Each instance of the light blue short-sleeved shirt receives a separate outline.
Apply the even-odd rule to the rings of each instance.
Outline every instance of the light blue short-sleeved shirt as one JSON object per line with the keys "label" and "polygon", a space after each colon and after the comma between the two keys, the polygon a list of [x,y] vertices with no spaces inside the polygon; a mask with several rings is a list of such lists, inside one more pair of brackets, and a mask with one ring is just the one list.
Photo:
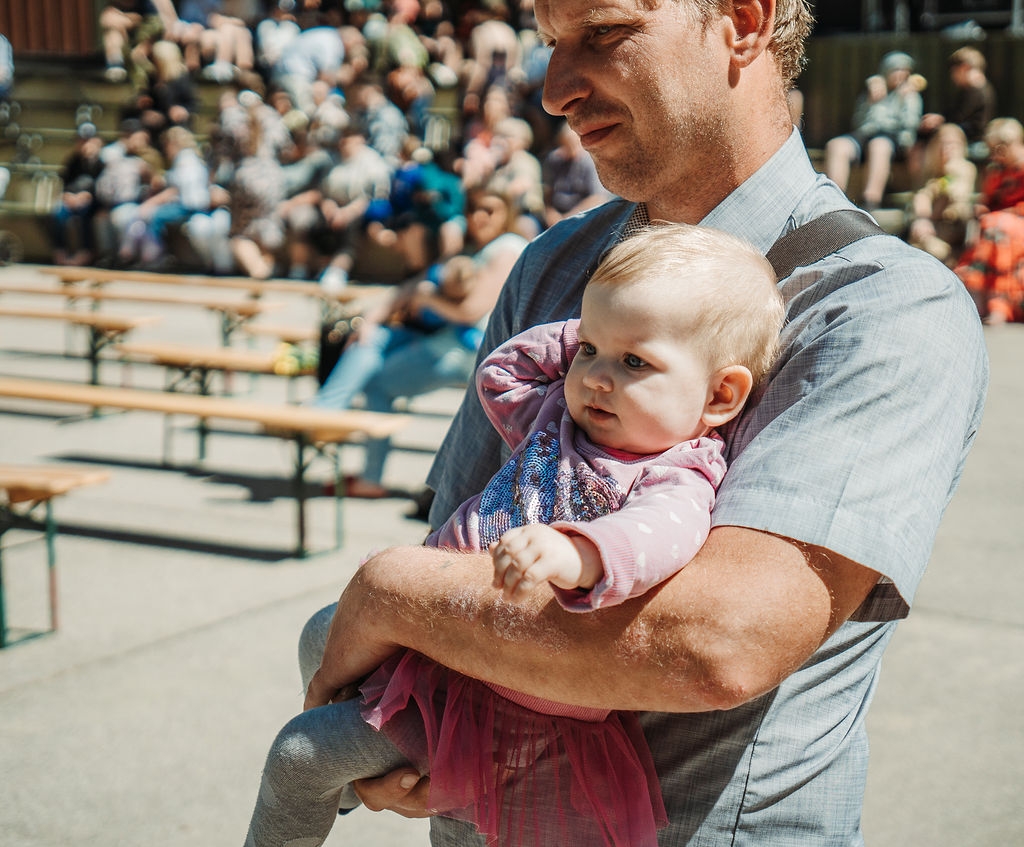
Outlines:
{"label": "light blue short-sleeved shirt", "polygon": [[[779,362],[740,418],[724,429],[729,467],[713,513],[713,525],[735,525],[771,532],[830,549],[880,573],[880,581],[863,606],[798,670],[773,692],[734,710],[689,715],[647,714],[642,718],[657,765],[671,824],[659,840],[662,845],[858,845],[867,756],[864,716],[873,694],[881,655],[899,618],[905,617],[929,557],[939,521],[955,488],[980,421],[988,370],[981,325],[960,280],[934,259],[891,236],[873,236],[849,246],[780,282],[788,310]],[[494,312],[482,350],[487,351],[530,324],[578,316],[583,286],[601,255],[626,229],[637,207],[620,199],[554,227],[531,244],[513,271]],[[796,132],[772,159],[701,222],[743,237],[764,252],[784,233],[830,210],[851,207],[840,189],[813,170]],[[438,493],[432,519],[441,520],[464,499],[482,488],[501,460],[501,442],[469,392],[428,478]],[[440,822],[434,844],[475,843],[457,840],[449,825]]]}

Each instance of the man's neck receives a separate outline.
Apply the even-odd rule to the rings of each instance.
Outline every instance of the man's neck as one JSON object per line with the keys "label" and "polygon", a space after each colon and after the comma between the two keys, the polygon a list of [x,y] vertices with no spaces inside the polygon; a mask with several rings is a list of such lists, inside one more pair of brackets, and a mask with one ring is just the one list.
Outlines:
{"label": "man's neck", "polygon": [[[713,153],[714,163],[690,173],[685,186],[678,186],[678,190],[647,198],[646,205],[652,220],[664,220],[681,223],[698,224],[727,197],[755,173],[786,143],[793,130],[787,110],[766,129],[763,115],[751,126],[737,128],[729,133],[723,133]],[[735,143],[730,143],[724,139],[736,139]]]}

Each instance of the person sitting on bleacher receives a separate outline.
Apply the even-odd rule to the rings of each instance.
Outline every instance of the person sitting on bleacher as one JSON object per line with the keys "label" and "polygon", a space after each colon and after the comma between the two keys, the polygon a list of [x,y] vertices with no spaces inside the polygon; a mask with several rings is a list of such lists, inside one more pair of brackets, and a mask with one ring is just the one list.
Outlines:
{"label": "person sitting on bleacher", "polygon": [[[123,82],[130,78],[137,88],[144,84],[146,71],[148,67],[148,47],[167,29],[171,29],[177,24],[178,18],[171,0],[109,0],[100,13],[99,24],[106,65],[105,78],[112,82]],[[127,59],[131,59],[131,68],[126,67]]]}
{"label": "person sitting on bleacher", "polygon": [[141,120],[155,137],[171,126],[190,127],[197,107],[195,87],[184,61],[179,47],[174,42],[161,39],[152,46],[153,73],[149,76],[147,84],[136,100]]}
{"label": "person sitting on bleacher", "polygon": [[130,224],[126,234],[126,245],[133,255],[138,255],[143,265],[152,268],[158,265],[165,254],[168,226],[185,223],[193,214],[209,212],[211,204],[209,169],[197,153],[195,139],[191,132],[183,127],[175,126],[168,129],[163,136],[165,159],[170,164],[164,175],[164,187],[144,200],[138,207],[136,220]]}
{"label": "person sitting on bleacher", "polygon": [[157,154],[156,162],[150,158],[152,150],[148,133],[137,119],[127,119],[121,123],[119,139],[104,147],[101,153],[104,166],[96,181],[97,212],[96,217],[97,239],[103,263],[125,267],[137,258],[127,237],[128,229],[138,216],[138,207],[161,177],[163,170],[162,158]]}
{"label": "person sitting on bleacher", "polygon": [[353,268],[363,239],[366,224],[365,215],[372,201],[388,199],[390,191],[392,170],[382,156],[367,143],[366,131],[359,122],[354,121],[342,131],[338,146],[338,161],[322,180],[320,210],[326,231],[325,239],[331,250],[330,260],[319,281],[327,290],[336,290],[344,287]]}
{"label": "person sitting on bleacher", "polygon": [[[59,265],[87,265],[93,260],[95,252],[95,238],[94,219],[96,212],[96,183],[105,166],[101,154],[104,145],[93,124],[85,123],[79,127],[74,147],[63,163],[61,177],[63,188],[60,200],[56,205],[50,220],[50,233],[53,246],[53,261]],[[72,254],[70,249],[73,243],[78,247]]]}
{"label": "person sitting on bleacher", "polygon": [[367,212],[367,236],[375,245],[400,255],[403,261],[403,276],[412,276],[425,271],[432,262],[444,261],[460,252],[464,246],[466,222],[464,212],[465,194],[458,176],[437,161],[434,153],[423,145],[418,137],[409,134],[404,142],[400,166],[393,174],[390,193],[387,199],[373,202]]}
{"label": "person sitting on bleacher", "polygon": [[908,241],[913,245],[924,250],[950,266],[954,264],[965,243],[968,224],[973,215],[973,199],[977,175],[976,166],[967,159],[967,140],[963,131],[956,123],[947,123],[940,126],[926,147],[924,173],[927,182],[914,194],[912,204],[912,218],[909,226]]}
{"label": "person sitting on bleacher", "polygon": [[982,178],[981,196],[977,206],[977,234],[964,251],[955,270],[975,300],[980,315],[986,323],[1024,322],[1024,126],[1014,118],[997,118],[990,123],[984,138],[990,150],[990,160]]}
{"label": "person sitting on bleacher", "polygon": [[286,198],[287,183],[286,175],[277,153],[280,148],[275,144],[267,144],[264,140],[267,115],[277,113],[267,107],[254,92],[246,91],[239,95],[242,107],[248,111],[249,121],[246,132],[237,139],[242,156],[233,169],[230,181],[226,187],[230,196],[229,208],[231,217],[230,242],[232,252],[240,271],[255,279],[267,279],[274,273],[277,255],[285,245],[285,226],[278,213],[279,206]]}
{"label": "person sitting on bleacher", "polygon": [[14,70],[13,51],[9,40],[2,34],[0,34],[0,102],[8,98],[13,87],[14,77]]}
{"label": "person sitting on bleacher", "polygon": [[918,140],[923,151],[923,146],[944,123],[956,124],[964,133],[967,140],[969,157],[975,160],[983,160],[987,155],[987,148],[984,142],[984,136],[987,125],[996,116],[997,104],[996,92],[986,73],[986,61],[984,56],[977,48],[966,46],[955,50],[949,59],[949,72],[952,88],[949,100],[941,113],[927,113],[922,118],[918,133]]}
{"label": "person sitting on bleacher", "polygon": [[853,115],[851,132],[828,141],[825,150],[825,173],[845,192],[847,188],[852,164],[859,162],[866,163],[866,172],[861,202],[863,208],[871,212],[880,206],[890,175],[892,162],[905,157],[915,141],[923,110],[920,88],[921,79],[910,76],[915,63],[907,53],[891,52],[883,57],[877,75],[868,78]]}

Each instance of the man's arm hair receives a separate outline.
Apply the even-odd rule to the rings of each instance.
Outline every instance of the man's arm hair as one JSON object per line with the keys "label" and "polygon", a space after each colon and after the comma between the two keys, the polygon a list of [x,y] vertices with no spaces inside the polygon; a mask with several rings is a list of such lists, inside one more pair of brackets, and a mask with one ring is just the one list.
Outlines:
{"label": "man's arm hair", "polygon": [[562,610],[547,589],[539,589],[526,605],[506,604],[492,587],[488,556],[422,548],[392,548],[368,560],[343,593],[328,642],[318,684],[324,692],[359,678],[396,650],[409,647],[467,675],[560,702],[614,709],[690,712],[733,708],[772,689],[798,668],[856,610],[878,579],[877,573],[830,552],[766,533],[739,527],[717,527],[689,566],[648,594],[615,607],[578,615]]}

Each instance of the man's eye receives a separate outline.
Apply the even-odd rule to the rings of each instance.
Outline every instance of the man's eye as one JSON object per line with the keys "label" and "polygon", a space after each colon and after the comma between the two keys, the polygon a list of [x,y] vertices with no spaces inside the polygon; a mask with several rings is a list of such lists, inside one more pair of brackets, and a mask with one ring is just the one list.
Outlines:
{"label": "man's eye", "polygon": [[637,369],[645,367],[647,362],[634,354],[626,354],[624,358],[624,362],[628,368]]}

